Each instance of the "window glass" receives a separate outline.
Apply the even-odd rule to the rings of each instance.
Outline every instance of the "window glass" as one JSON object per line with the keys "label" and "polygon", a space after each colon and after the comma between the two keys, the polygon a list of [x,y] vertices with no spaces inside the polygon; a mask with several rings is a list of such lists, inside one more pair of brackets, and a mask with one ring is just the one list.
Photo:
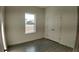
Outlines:
{"label": "window glass", "polygon": [[36,32],[36,23],[35,14],[25,13],[25,34],[34,33]]}

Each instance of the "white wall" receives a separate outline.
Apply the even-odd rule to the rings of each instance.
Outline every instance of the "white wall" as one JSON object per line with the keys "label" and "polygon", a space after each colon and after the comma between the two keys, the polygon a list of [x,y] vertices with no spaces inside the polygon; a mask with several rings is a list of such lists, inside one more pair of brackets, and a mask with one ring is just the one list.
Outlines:
{"label": "white wall", "polygon": [[[21,43],[33,40],[43,38],[44,34],[44,9],[43,8],[33,7],[6,7],[6,37],[8,45],[12,45]],[[33,13],[36,14],[36,20],[37,24],[36,22],[37,30],[36,28],[37,32],[32,34],[27,34],[26,36],[25,31],[25,21],[24,23],[25,19],[25,12]]]}
{"label": "white wall", "polygon": [[[76,35],[77,21],[77,7],[48,7],[47,9],[46,7],[45,21],[46,19],[45,26],[45,37],[57,42],[59,42],[59,43],[73,48],[75,44]],[[51,30],[54,29],[53,31]]]}

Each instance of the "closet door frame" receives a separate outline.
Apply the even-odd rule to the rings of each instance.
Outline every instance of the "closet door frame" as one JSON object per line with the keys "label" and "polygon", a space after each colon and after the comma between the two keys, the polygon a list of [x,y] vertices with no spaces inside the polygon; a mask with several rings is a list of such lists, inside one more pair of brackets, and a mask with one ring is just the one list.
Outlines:
{"label": "closet door frame", "polygon": [[73,50],[73,52],[78,52],[79,44],[79,32],[78,34],[79,30],[79,7],[77,7],[77,18],[78,16],[77,21],[77,28],[76,37],[75,46]]}

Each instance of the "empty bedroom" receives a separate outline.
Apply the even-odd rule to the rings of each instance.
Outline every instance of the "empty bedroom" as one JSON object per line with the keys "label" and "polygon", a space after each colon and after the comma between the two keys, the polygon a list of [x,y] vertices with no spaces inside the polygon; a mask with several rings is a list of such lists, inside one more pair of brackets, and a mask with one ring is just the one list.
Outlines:
{"label": "empty bedroom", "polygon": [[1,25],[0,30],[0,51],[3,52],[5,51],[10,52],[73,52],[75,47],[76,40],[77,34],[77,28],[78,16],[77,12],[78,14],[78,7],[76,6],[7,6],[3,7],[5,6],[0,6],[0,19],[1,17],[0,23],[0,27]]}

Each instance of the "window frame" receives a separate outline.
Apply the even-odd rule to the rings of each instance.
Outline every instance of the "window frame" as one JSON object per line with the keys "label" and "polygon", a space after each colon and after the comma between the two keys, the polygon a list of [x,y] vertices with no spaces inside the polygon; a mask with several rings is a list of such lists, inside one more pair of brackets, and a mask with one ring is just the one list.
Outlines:
{"label": "window frame", "polygon": [[[29,13],[25,12],[25,34],[29,34],[36,33],[36,14],[32,13]],[[26,25],[27,27],[26,22],[26,14],[34,15],[34,25],[35,23],[34,28],[34,32],[27,33],[26,28],[27,30]]]}

